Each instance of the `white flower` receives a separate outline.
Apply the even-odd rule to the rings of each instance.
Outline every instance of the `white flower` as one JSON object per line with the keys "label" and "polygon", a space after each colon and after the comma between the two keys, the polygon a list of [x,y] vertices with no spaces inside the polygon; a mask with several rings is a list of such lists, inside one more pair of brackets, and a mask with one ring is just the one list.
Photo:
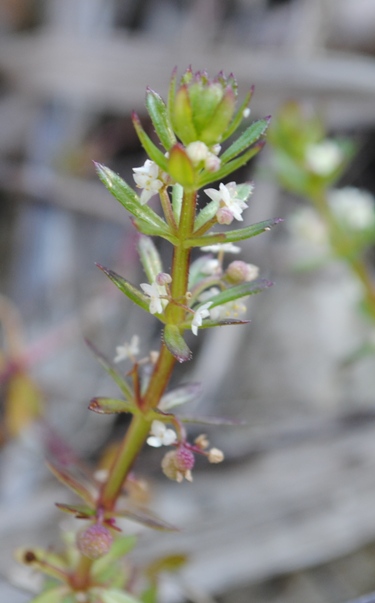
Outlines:
{"label": "white flower", "polygon": [[[243,221],[242,214],[243,210],[248,207],[246,203],[237,196],[237,186],[235,182],[231,182],[226,185],[220,182],[219,190],[213,189],[205,189],[204,191],[211,199],[219,204],[218,212],[225,207],[227,212],[229,211],[232,217],[240,221]],[[229,223],[226,219],[225,223]]]}
{"label": "white flower", "polygon": [[201,269],[201,273],[205,275],[209,276],[220,273],[221,271],[221,265],[218,259],[214,258],[207,258]]}
{"label": "white flower", "polygon": [[159,313],[163,313],[163,306],[161,297],[164,293],[164,288],[159,286],[155,281],[151,284],[143,283],[140,286],[146,295],[150,297],[150,301],[149,310],[151,314]]}
{"label": "white flower", "polygon": [[124,345],[116,347],[116,355],[113,362],[118,363],[125,359],[129,358],[133,358],[139,354],[139,340],[140,342],[139,336],[133,335],[131,339],[130,343],[125,342]]}
{"label": "white flower", "polygon": [[201,250],[206,252],[219,253],[221,252],[237,254],[241,251],[241,248],[232,244],[233,243],[225,243],[221,244],[217,244],[201,247]]}
{"label": "white flower", "polygon": [[242,116],[243,114],[243,118],[246,118],[250,116],[251,110],[249,107],[246,107],[243,111]]}
{"label": "white flower", "polygon": [[163,181],[159,177],[159,168],[154,162],[148,159],[142,167],[137,168],[133,168],[134,173],[133,177],[136,183],[137,187],[143,189],[141,194],[140,201],[142,205],[146,204],[160,189],[163,185]]}
{"label": "white flower", "polygon": [[325,224],[317,213],[313,208],[307,206],[305,207],[301,207],[295,210],[289,217],[287,222],[287,226],[292,235],[298,239],[303,239],[315,245],[326,245],[328,240],[327,236],[327,232]]}
{"label": "white flower", "polygon": [[209,153],[209,149],[205,143],[200,141],[194,141],[186,146],[186,152],[188,156],[191,160],[194,165],[198,165],[200,163],[205,161]]}
{"label": "white flower", "polygon": [[168,446],[172,444],[177,441],[177,436],[174,430],[166,427],[164,423],[158,420],[154,420],[151,425],[150,435],[147,440],[148,444],[153,447],[160,447],[163,445]]}
{"label": "white flower", "polygon": [[210,311],[210,315],[211,319],[216,321],[221,320],[232,318],[237,318],[241,315],[245,313],[247,309],[244,303],[242,303],[242,300],[235,300],[222,305],[217,306]]}
{"label": "white flower", "polygon": [[209,316],[211,312],[207,309],[214,303],[210,301],[203,304],[195,311],[193,320],[192,321],[191,325],[191,329],[194,335],[198,335],[198,329],[202,324],[203,319]]}
{"label": "white flower", "polygon": [[316,174],[322,176],[326,176],[330,174],[339,167],[343,160],[343,154],[337,143],[331,140],[325,140],[320,143],[309,145],[306,151],[305,157],[308,167]]}
{"label": "white flower", "polygon": [[372,195],[366,191],[361,190],[353,187],[346,187],[341,189],[333,190],[328,194],[328,198],[330,206],[335,216],[350,228],[357,231],[373,227],[375,223],[375,201]]}

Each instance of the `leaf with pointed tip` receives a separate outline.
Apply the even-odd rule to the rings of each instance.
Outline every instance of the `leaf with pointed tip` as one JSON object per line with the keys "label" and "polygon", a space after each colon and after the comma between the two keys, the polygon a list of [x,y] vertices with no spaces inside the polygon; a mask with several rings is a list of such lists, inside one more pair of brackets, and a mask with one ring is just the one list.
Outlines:
{"label": "leaf with pointed tip", "polygon": [[[245,320],[230,318],[225,318],[227,319],[217,320],[218,321],[210,320],[205,320],[200,328],[208,328],[226,326],[241,325],[245,325],[250,323],[250,321],[249,320]],[[187,328],[190,328],[190,324],[189,327]]]}
{"label": "leaf with pointed tip", "polygon": [[137,542],[137,536],[133,535],[131,536],[118,536],[115,538],[110,550],[107,554],[96,561],[93,566],[93,576],[98,577],[117,561],[127,554],[133,549]]}
{"label": "leaf with pointed tip", "polygon": [[138,195],[134,191],[122,178],[110,169],[98,163],[94,163],[100,179],[110,193],[136,218],[138,218],[152,227],[157,228],[161,233],[168,234],[169,230],[168,226],[161,217],[156,214],[148,205],[141,205]]}
{"label": "leaf with pointed tip", "polygon": [[194,227],[194,231],[197,231],[208,222],[214,218],[219,208],[219,201],[213,200],[207,203],[205,207],[200,210],[195,220]]}
{"label": "leaf with pointed tip", "polygon": [[214,417],[198,417],[180,416],[179,420],[184,423],[197,424],[217,426],[236,426],[247,425],[246,421],[239,420],[235,419],[231,419]]}
{"label": "leaf with pointed tip", "polygon": [[168,164],[167,159],[160,149],[156,146],[145,132],[137,115],[133,112],[132,117],[133,124],[141,143],[150,159],[156,163],[164,172],[168,172]]}
{"label": "leaf with pointed tip", "polygon": [[156,578],[160,573],[165,572],[173,572],[178,570],[185,565],[188,561],[188,556],[184,554],[172,554],[155,560],[151,562],[145,570],[148,577],[152,580]]}
{"label": "leaf with pointed tip", "polygon": [[176,325],[166,324],[164,331],[164,341],[167,348],[176,359],[181,363],[190,360],[192,356],[192,354],[181,334],[180,329]]}
{"label": "leaf with pointed tip", "polygon": [[146,106],[156,132],[161,142],[167,151],[177,142],[170,122],[165,103],[159,95],[154,91],[148,88],[146,95]]}
{"label": "leaf with pointed tip", "polygon": [[129,283],[125,278],[99,264],[96,264],[108,277],[118,288],[121,292],[125,294],[128,298],[139,306],[144,310],[148,312],[150,300],[148,296],[144,295],[141,291],[134,286]]}
{"label": "leaf with pointed tip", "polygon": [[148,510],[144,509],[133,508],[125,509],[114,512],[113,516],[127,518],[131,520],[146,526],[153,529],[163,531],[178,531],[178,528],[166,522],[155,515]]}
{"label": "leaf with pointed tip", "polygon": [[202,188],[208,184],[216,181],[221,180],[230,174],[244,165],[260,151],[264,147],[264,142],[260,141],[253,146],[249,150],[233,160],[223,164],[219,170],[215,172],[211,172],[203,171],[198,179],[197,188]]}
{"label": "leaf with pointed tip", "polygon": [[254,87],[251,88],[246,95],[244,100],[238,110],[234,118],[227,129],[224,133],[222,137],[221,142],[222,142],[229,138],[238,128],[244,117],[243,113],[250,103],[254,91]]}
{"label": "leaf with pointed tip", "polygon": [[252,146],[254,144],[264,135],[269,125],[270,119],[266,118],[257,121],[253,123],[240,135],[238,139],[229,146],[220,156],[222,163],[226,163],[230,161]]}
{"label": "leaf with pointed tip", "polygon": [[66,597],[67,593],[67,587],[64,585],[49,589],[41,594],[32,599],[30,603],[63,603]]}
{"label": "leaf with pointed tip", "polygon": [[183,199],[183,188],[180,184],[176,183],[173,187],[172,190],[172,204],[173,212],[176,222],[179,223],[180,219],[182,205]]}
{"label": "leaf with pointed tip", "polygon": [[97,397],[92,399],[90,403],[88,408],[93,411],[99,414],[109,414],[124,413],[139,414],[139,411],[133,401],[128,401],[117,399],[102,397]]}
{"label": "leaf with pointed tip", "polygon": [[142,603],[139,598],[133,596],[125,592],[126,591],[110,588],[111,589],[103,588],[96,588],[91,590],[92,594],[98,597],[96,600],[102,603]]}
{"label": "leaf with pointed tip", "polygon": [[218,233],[211,233],[200,237],[188,239],[185,242],[185,247],[202,247],[218,243],[235,242],[251,238],[271,229],[274,226],[283,222],[283,218],[273,218],[257,223],[251,225],[247,227],[236,230]]}
{"label": "leaf with pointed tip", "polygon": [[88,518],[95,515],[95,509],[87,506],[81,505],[71,505],[60,503],[55,503],[56,507],[58,507],[62,511],[74,515],[78,518]]}
{"label": "leaf with pointed tip", "polygon": [[169,153],[167,170],[171,177],[178,183],[185,188],[190,189],[195,185],[195,169],[192,162],[187,153],[184,146],[177,142],[171,149]]}
{"label": "leaf with pointed tip", "polygon": [[159,253],[151,238],[145,236],[141,236],[138,241],[138,250],[143,268],[150,283],[154,282],[158,274],[163,272],[163,267],[161,258]]}
{"label": "leaf with pointed tip", "polygon": [[71,490],[86,502],[90,506],[94,506],[94,501],[93,496],[89,490],[79,481],[74,477],[67,471],[52,464],[47,461],[47,466],[57,479]]}
{"label": "leaf with pointed tip", "polygon": [[166,240],[175,245],[178,243],[178,238],[169,232],[162,231],[158,226],[152,225],[150,223],[140,219],[141,218],[135,218],[137,219],[132,219],[132,223],[137,230],[141,233],[145,235],[152,236],[158,236]]}
{"label": "leaf with pointed tip", "polygon": [[183,384],[174,389],[170,391],[162,397],[160,402],[157,408],[162,411],[167,411],[175,407],[197,399],[201,395],[202,389],[200,383],[191,383],[189,384]]}
{"label": "leaf with pointed tip", "polygon": [[90,341],[86,339],[86,343],[95,357],[101,365],[110,376],[116,383],[120,390],[129,401],[133,401],[133,393],[129,385],[124,379],[116,370],[111,364],[109,360],[100,352],[96,348]]}
{"label": "leaf with pointed tip", "polygon": [[259,279],[252,281],[239,284],[222,291],[209,299],[212,303],[210,310],[215,307],[225,304],[250,295],[258,293],[269,287],[273,285],[271,281],[264,279]]}

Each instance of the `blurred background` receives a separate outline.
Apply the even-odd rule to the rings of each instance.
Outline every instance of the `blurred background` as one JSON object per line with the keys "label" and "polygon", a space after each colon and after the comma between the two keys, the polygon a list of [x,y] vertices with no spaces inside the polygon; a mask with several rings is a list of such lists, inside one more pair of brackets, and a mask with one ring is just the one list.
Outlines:
{"label": "blurred background", "polygon": [[[69,496],[46,470],[43,459],[57,449],[70,452],[70,447],[87,462],[95,461],[126,427],[124,422],[86,412],[91,397],[118,393],[83,343],[86,336],[111,359],[117,347],[138,333],[144,353],[158,345],[158,331],[152,320],[133,308],[94,265],[97,261],[138,283],[142,277],[135,250],[136,239],[128,216],[97,180],[91,160],[106,164],[132,184],[132,168],[143,164],[145,157],[131,124],[131,110],[137,110],[149,135],[153,133],[144,111],[144,92],[148,85],[165,97],[172,68],[236,73],[240,97],[255,83],[252,119],[274,114],[285,101],[296,100],[322,117],[330,134],[348,136],[358,149],[342,183],[375,194],[375,0],[0,0],[0,320],[1,324],[0,491],[0,600],[23,603],[31,599],[26,591],[38,587],[36,580],[13,563],[12,550],[23,544],[59,547],[57,523],[63,521],[53,502],[68,502]],[[249,304],[250,327],[202,332],[193,342],[194,362],[177,370],[177,379],[203,381],[204,394],[191,411],[246,420],[246,426],[220,428],[209,432],[212,443],[225,451],[227,461],[218,467],[198,466],[193,485],[169,483],[160,473],[158,452],[145,452],[138,471],[151,482],[151,504],[165,519],[182,527],[182,533],[163,536],[143,530],[135,557],[142,564],[164,552],[184,552],[190,561],[179,576],[163,581],[163,602],[232,603],[329,603],[347,601],[375,589],[375,356],[371,353],[375,336],[370,323],[358,312],[359,286],[341,263],[333,261],[310,271],[295,271],[296,254],[308,254],[287,227],[288,217],[301,202],[281,190],[273,174],[272,148],[268,147],[239,175],[243,179],[255,178],[256,188],[245,218],[247,224],[271,217],[284,217],[284,225],[242,245],[242,258],[259,266],[262,275],[276,284]],[[168,265],[169,248],[159,247]],[[371,267],[375,256],[371,249],[367,257]]]}

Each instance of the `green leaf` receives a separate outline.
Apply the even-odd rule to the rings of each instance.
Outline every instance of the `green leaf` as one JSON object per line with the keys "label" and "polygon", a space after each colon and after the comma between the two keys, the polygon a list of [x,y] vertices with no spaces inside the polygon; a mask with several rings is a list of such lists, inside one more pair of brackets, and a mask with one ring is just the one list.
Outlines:
{"label": "green leaf", "polygon": [[222,142],[229,138],[238,128],[240,124],[244,118],[243,113],[250,103],[254,90],[253,86],[246,95],[244,100],[238,110],[234,118],[229,126],[222,136]]}
{"label": "green leaf", "polygon": [[163,272],[162,260],[151,238],[144,236],[140,236],[138,243],[138,250],[143,267],[150,284],[154,282],[158,274]]}
{"label": "green leaf", "polygon": [[176,183],[173,187],[172,190],[172,206],[175,219],[177,223],[178,224],[180,220],[181,211],[183,199],[183,188],[180,184]]}
{"label": "green leaf", "polygon": [[231,161],[222,165],[222,166],[218,171],[214,172],[209,172],[203,171],[201,175],[198,180],[197,188],[201,188],[212,182],[216,181],[221,180],[230,174],[244,165],[262,149],[264,145],[264,141],[260,141],[242,155]]}
{"label": "green leaf", "polygon": [[57,467],[51,463],[47,462],[47,466],[57,479],[75,493],[81,498],[90,506],[94,505],[94,500],[92,495],[90,491],[68,471],[62,468]]}
{"label": "green leaf", "polygon": [[115,382],[123,394],[129,401],[133,401],[133,393],[130,387],[123,377],[121,376],[102,353],[98,351],[95,347],[89,340],[84,340],[97,360],[105,370]]}
{"label": "green leaf", "polygon": [[124,413],[139,414],[139,411],[133,401],[128,401],[117,399],[102,397],[96,397],[91,400],[88,408],[93,411],[99,414],[107,414]]}
{"label": "green leaf", "polygon": [[156,584],[149,586],[146,590],[145,589],[141,595],[141,599],[142,603],[158,603],[158,589],[157,584]]}
{"label": "green leaf", "polygon": [[164,331],[164,341],[168,349],[175,358],[181,363],[190,360],[192,356],[192,354],[181,334],[180,329],[176,325],[166,324]]}
{"label": "green leaf", "polygon": [[35,548],[31,549],[22,547],[15,552],[16,560],[21,563],[41,572],[52,578],[56,579],[60,581],[64,581],[68,570],[67,565],[60,555],[49,551],[46,551],[40,548]]}
{"label": "green leaf", "polygon": [[[244,320],[232,318],[225,318],[227,319],[216,320],[218,321],[210,320],[205,320],[200,328],[200,329],[204,328],[208,328],[225,326],[238,325],[242,325],[249,324],[250,320]],[[190,324],[189,327],[190,329]]]}
{"label": "green leaf", "polygon": [[82,505],[71,505],[60,503],[55,503],[56,507],[58,507],[62,511],[74,515],[78,518],[85,519],[83,518],[88,518],[95,515],[95,510],[90,507]]}
{"label": "green leaf", "polygon": [[170,391],[162,397],[160,402],[157,408],[162,411],[167,411],[175,407],[197,399],[201,395],[202,389],[200,383],[192,383],[188,384],[184,384]]}
{"label": "green leaf", "polygon": [[284,221],[280,218],[275,218],[263,221],[238,230],[216,233],[212,233],[199,237],[185,240],[185,247],[202,247],[218,243],[235,242],[253,237],[271,229],[272,227]]}
{"label": "green leaf", "polygon": [[198,417],[200,416],[192,417],[184,416],[179,418],[183,423],[194,424],[208,425],[217,426],[234,426],[247,425],[246,421],[236,420],[238,419],[232,419],[212,417]]}
{"label": "green leaf", "polygon": [[195,170],[191,160],[187,154],[184,147],[181,144],[177,143],[171,149],[169,153],[168,164],[167,170],[171,177],[178,183],[185,188],[190,189],[194,187],[195,179]]}
{"label": "green leaf", "polygon": [[174,97],[173,102],[169,103],[169,107],[171,120],[174,130],[185,146],[198,139],[197,133],[193,122],[192,109],[189,98],[188,87],[184,85],[179,87]]}
{"label": "green leaf", "polygon": [[131,520],[156,530],[172,532],[173,531],[178,531],[178,528],[166,522],[155,515],[150,511],[145,509],[137,508],[129,508],[121,510],[115,512],[113,516],[127,518]]}
{"label": "green leaf", "polygon": [[266,118],[257,121],[252,124],[240,135],[238,139],[229,146],[220,156],[222,163],[226,163],[236,157],[243,152],[248,149],[264,135],[270,123],[270,118]]}
{"label": "green leaf", "polygon": [[264,279],[259,279],[237,285],[236,285],[225,290],[212,297],[209,301],[212,301],[212,306],[211,304],[210,309],[236,300],[246,296],[258,293],[269,287],[273,285],[271,281]]}
{"label": "green leaf", "polygon": [[236,96],[231,88],[227,88],[220,103],[217,106],[210,120],[206,119],[207,125],[200,131],[199,138],[209,146],[216,143],[221,140],[221,135],[228,127],[232,119],[234,113],[236,102]]}
{"label": "green leaf", "polygon": [[98,163],[94,163],[100,179],[107,189],[121,204],[126,209],[136,218],[141,220],[156,228],[162,233],[167,234],[170,232],[168,227],[164,220],[159,216],[147,205],[141,205],[138,195],[134,191],[123,179],[110,169]]}
{"label": "green leaf", "polygon": [[154,91],[148,88],[146,95],[146,106],[157,134],[160,140],[167,151],[177,142],[170,122],[165,103],[159,95]]}
{"label": "green leaf", "polygon": [[98,263],[97,265],[119,289],[123,293],[132,301],[139,306],[144,310],[148,312],[149,310],[149,298],[145,295],[138,289],[134,286],[129,283],[125,278],[117,274],[113,271],[104,267]]}
{"label": "green leaf", "polygon": [[131,536],[121,536],[116,538],[113,543],[109,552],[105,555],[94,562],[93,567],[93,572],[94,576],[99,577],[103,573],[117,561],[129,553],[135,546],[137,542],[137,536],[133,535]]}
{"label": "green leaf", "polygon": [[146,569],[146,573],[149,578],[153,581],[161,572],[169,572],[167,573],[178,571],[184,566],[188,563],[189,559],[187,555],[183,554],[173,554],[154,560]]}
{"label": "green leaf", "polygon": [[197,231],[208,222],[214,218],[219,208],[219,202],[213,200],[208,202],[206,206],[200,211],[195,220],[194,227],[194,231]]}
{"label": "green leaf", "polygon": [[167,159],[160,149],[154,144],[144,130],[137,115],[133,112],[132,117],[133,124],[141,143],[150,159],[154,161],[164,172],[168,172],[168,168]]}
{"label": "green leaf", "polygon": [[32,599],[30,603],[62,603],[64,598],[67,593],[67,586],[59,586],[56,588],[50,589]]}
{"label": "green leaf", "polygon": [[159,226],[150,225],[149,223],[137,218],[138,219],[133,219],[132,223],[137,230],[141,233],[147,236],[158,236],[167,240],[171,243],[175,245],[178,243],[178,240],[172,233],[160,230]]}
{"label": "green leaf", "polygon": [[101,603],[143,603],[139,599],[123,591],[115,589],[93,589],[92,592],[99,595]]}

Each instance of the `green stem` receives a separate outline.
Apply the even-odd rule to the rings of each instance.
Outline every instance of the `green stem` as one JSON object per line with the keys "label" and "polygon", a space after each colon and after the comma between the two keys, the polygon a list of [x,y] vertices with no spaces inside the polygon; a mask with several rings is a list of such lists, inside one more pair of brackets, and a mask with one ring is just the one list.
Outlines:
{"label": "green stem", "polygon": [[[116,457],[109,472],[109,476],[101,491],[97,505],[107,510],[113,510],[127,476],[140,452],[149,433],[152,420],[147,418],[147,410],[157,407],[170,379],[176,360],[163,343],[161,347],[160,353],[146,392],[142,401],[143,414],[134,416],[121,444]],[[184,239],[190,237],[193,229],[195,216],[196,193],[184,193],[179,229],[180,243],[174,249],[172,265],[171,297],[175,300],[185,299],[187,291],[190,256],[190,250],[183,247]],[[171,303],[165,308],[169,318],[177,324],[184,320],[186,310],[177,304]]]}
{"label": "green stem", "polygon": [[90,583],[90,578],[91,568],[94,561],[84,555],[81,555],[75,573],[71,577],[70,581],[71,587],[75,590],[79,591],[80,590],[84,591],[89,587]]}

